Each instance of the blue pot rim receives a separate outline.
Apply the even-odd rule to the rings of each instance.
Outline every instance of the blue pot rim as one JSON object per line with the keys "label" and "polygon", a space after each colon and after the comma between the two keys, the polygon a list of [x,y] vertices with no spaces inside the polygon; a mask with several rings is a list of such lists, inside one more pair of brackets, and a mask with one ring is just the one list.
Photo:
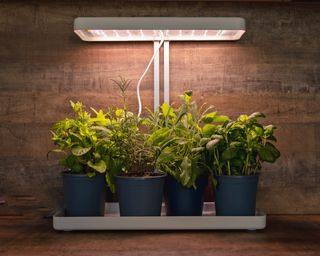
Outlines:
{"label": "blue pot rim", "polygon": [[69,171],[63,171],[62,174],[63,176],[76,178],[94,178],[98,176],[98,177],[102,175],[105,175],[101,173],[96,173],[96,175],[91,177],[88,176],[87,174],[73,173]]}
{"label": "blue pot rim", "polygon": [[130,180],[147,180],[158,179],[162,179],[168,176],[166,175],[168,174],[160,172],[162,173],[158,173],[160,174],[156,176],[149,176],[137,177],[133,176],[117,175],[114,177],[117,179],[121,179],[125,180],[123,179]]}
{"label": "blue pot rim", "polygon": [[222,182],[225,183],[239,183],[248,182],[252,183],[258,182],[259,178],[259,175],[255,175],[239,176],[232,176],[225,175],[221,176],[215,176],[216,180],[217,178],[218,183]]}
{"label": "blue pot rim", "polygon": [[258,173],[254,175],[214,175],[215,178],[232,178],[236,179],[249,178],[255,178],[260,176],[260,174]]}

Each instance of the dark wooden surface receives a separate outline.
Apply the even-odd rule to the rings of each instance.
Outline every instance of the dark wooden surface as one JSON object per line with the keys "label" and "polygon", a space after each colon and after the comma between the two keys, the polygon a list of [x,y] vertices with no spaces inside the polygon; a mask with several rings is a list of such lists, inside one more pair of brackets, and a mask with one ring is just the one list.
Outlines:
{"label": "dark wooden surface", "polygon": [[29,197],[9,197],[6,205],[0,205],[0,256],[32,256],[36,255],[49,256],[58,256],[115,255],[143,255],[147,256],[158,255],[194,255],[239,256],[243,255],[252,256],[318,256],[320,252],[320,215],[269,215],[267,222],[267,229],[260,231],[149,231],[123,231],[119,232],[111,231],[70,232],[54,231],[52,227],[52,220],[43,218],[48,209],[43,208],[40,203]]}
{"label": "dark wooden surface", "polygon": [[[60,169],[57,163],[57,158],[52,156],[47,161],[46,154],[53,147],[49,130],[52,123],[70,114],[69,100],[81,100],[87,105],[97,108],[112,104],[119,104],[119,98],[110,80],[120,75],[132,79],[134,86],[146,67],[153,50],[152,43],[84,43],[73,32],[73,19],[78,16],[241,16],[247,20],[247,32],[239,42],[171,42],[170,57],[171,101],[177,102],[177,95],[188,89],[193,89],[196,100],[214,105],[220,113],[233,116],[262,110],[267,116],[265,123],[274,123],[277,127],[278,146],[283,156],[273,165],[264,165],[261,175],[258,198],[259,207],[271,213],[320,213],[320,67],[320,3],[315,1],[310,3],[221,3],[210,1],[191,2],[111,1],[86,0],[72,1],[38,1],[0,0],[0,194],[30,196],[40,200],[45,207],[55,207],[62,199]],[[142,97],[144,106],[152,107],[153,98],[153,74],[152,68],[142,83]],[[133,85],[129,92],[129,101],[132,111],[138,108]]]}

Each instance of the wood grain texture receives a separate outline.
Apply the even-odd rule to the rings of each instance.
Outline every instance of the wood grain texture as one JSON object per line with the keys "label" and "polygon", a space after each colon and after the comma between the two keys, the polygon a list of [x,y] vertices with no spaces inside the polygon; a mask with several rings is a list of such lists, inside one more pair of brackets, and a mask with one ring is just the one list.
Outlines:
{"label": "wood grain texture", "polygon": [[[170,55],[171,102],[177,102],[177,95],[188,89],[192,89],[199,103],[206,102],[213,104],[220,113],[235,116],[260,110],[268,115],[265,122],[277,125],[278,145],[283,155],[275,165],[265,165],[261,175],[258,205],[269,213],[320,213],[320,125],[320,15],[320,4],[315,2],[309,3],[236,3],[200,2],[100,1],[13,1],[0,1],[0,177],[0,195],[28,195],[34,197],[47,207],[53,207],[62,201],[60,168],[57,164],[57,158],[52,156],[47,161],[46,154],[52,147],[49,130],[52,123],[70,114],[69,100],[81,100],[88,106],[103,108],[111,104],[120,104],[118,94],[110,80],[120,75],[132,79],[135,84],[144,70],[153,52],[153,45],[149,43],[83,43],[73,32],[73,19],[78,16],[240,16],[247,20],[247,32],[239,42],[171,42]],[[141,92],[144,105],[150,108],[153,104],[153,74],[152,69],[144,79]],[[134,85],[129,91],[131,109],[136,111],[137,105]]]}
{"label": "wood grain texture", "polygon": [[[42,219],[45,209],[34,197],[7,197],[7,205],[0,206],[0,255],[5,256],[27,256],[40,255],[44,256],[67,255],[74,256],[99,255],[137,255],[148,256],[167,255],[171,256],[175,255],[232,256],[244,255],[253,256],[260,255],[271,256],[275,255],[284,256],[298,255],[303,256],[318,256],[320,249],[319,241],[320,237],[320,215],[274,215],[268,216],[267,229],[259,231],[161,231],[123,231],[57,232],[52,229],[52,219]],[[4,215],[1,211],[4,207],[11,214]]]}

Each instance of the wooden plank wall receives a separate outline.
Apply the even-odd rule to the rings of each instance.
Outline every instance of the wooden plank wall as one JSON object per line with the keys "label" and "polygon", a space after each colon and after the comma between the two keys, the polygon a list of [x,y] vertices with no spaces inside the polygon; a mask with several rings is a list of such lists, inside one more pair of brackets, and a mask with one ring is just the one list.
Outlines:
{"label": "wooden plank wall", "polygon": [[[67,101],[78,99],[97,108],[120,103],[110,79],[122,75],[136,82],[143,71],[153,51],[152,43],[84,43],[73,32],[73,19],[78,16],[241,16],[247,20],[247,32],[239,42],[201,43],[171,43],[171,91],[171,101],[177,101],[177,95],[188,89],[192,89],[197,100],[215,105],[220,112],[231,116],[258,111],[268,114],[265,123],[272,122],[278,126],[278,145],[282,153],[281,159],[274,165],[265,165],[261,175],[258,205],[270,213],[320,213],[320,126],[320,64],[320,3],[236,3],[194,2],[137,2],[84,0],[76,1],[8,1],[0,1],[0,195],[32,196],[48,207],[54,207],[62,198],[60,171],[56,158],[46,159],[46,152],[52,148],[49,130],[52,123],[71,113]],[[152,70],[146,77],[142,85],[143,105],[151,107],[153,99]],[[137,106],[134,85],[130,90],[130,105],[134,111]]]}

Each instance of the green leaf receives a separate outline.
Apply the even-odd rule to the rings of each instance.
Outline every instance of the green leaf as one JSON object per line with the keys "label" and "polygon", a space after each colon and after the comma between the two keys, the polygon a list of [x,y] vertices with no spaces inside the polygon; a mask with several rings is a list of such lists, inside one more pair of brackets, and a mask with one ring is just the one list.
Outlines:
{"label": "green leaf", "polygon": [[96,163],[94,163],[90,161],[87,162],[87,165],[95,170],[100,173],[104,173],[105,172],[107,167],[105,162],[102,160],[100,160]]}
{"label": "green leaf", "polygon": [[222,140],[223,138],[223,136],[221,135],[215,134],[211,136],[211,139],[217,139]]}
{"label": "green leaf", "polygon": [[272,151],[272,153],[274,157],[274,161],[278,158],[279,158],[281,154],[280,155],[280,151],[272,144],[273,143],[267,142],[265,146],[271,153]]}
{"label": "green leaf", "polygon": [[117,117],[123,117],[124,113],[124,110],[122,109],[118,109],[120,108],[116,109],[115,114]]}
{"label": "green leaf", "polygon": [[267,139],[272,141],[277,142],[277,140],[275,136],[271,135],[270,134],[267,138]]}
{"label": "green leaf", "polygon": [[217,126],[212,124],[205,124],[202,129],[202,132],[205,137],[210,137],[216,132],[217,128]]}
{"label": "green leaf", "polygon": [[161,128],[152,133],[150,137],[148,138],[148,142],[155,146],[159,144],[167,139],[170,132],[170,129],[166,127],[162,128]]}
{"label": "green leaf", "polygon": [[76,133],[72,132],[70,132],[70,135],[75,136],[73,137],[77,138],[81,143],[85,138]]}
{"label": "green leaf", "polygon": [[174,112],[173,110],[167,102],[166,102],[164,103],[163,103],[161,107],[163,115],[166,116],[175,116]]}
{"label": "green leaf", "polygon": [[261,136],[259,137],[263,136],[264,132],[264,130],[263,126],[257,123],[255,123],[254,125],[253,123],[253,128],[255,133],[257,134],[255,135]]}
{"label": "green leaf", "polygon": [[176,155],[175,154],[175,150],[176,149],[167,147],[163,149],[157,159],[157,163],[159,164],[166,163],[174,162],[178,156]]}
{"label": "green leaf", "polygon": [[265,115],[263,113],[259,112],[255,112],[253,113],[248,117],[249,119],[258,118],[262,117],[265,118]]}
{"label": "green leaf", "polygon": [[220,139],[216,139],[209,141],[206,145],[206,149],[210,151],[214,149],[216,145],[220,142]]}
{"label": "green leaf", "polygon": [[180,138],[176,140],[176,143],[179,145],[185,145],[189,143],[188,139],[184,138]]}
{"label": "green leaf", "polygon": [[111,130],[106,128],[102,126],[92,126],[91,128],[94,130],[102,131],[104,134],[108,134],[111,133]]}
{"label": "green leaf", "polygon": [[88,171],[87,176],[91,178],[95,176],[97,174],[94,172],[89,172]]}
{"label": "green leaf", "polygon": [[217,113],[216,111],[209,113],[203,116],[201,120],[205,123],[207,123],[205,124],[209,123],[213,122],[214,117],[218,114]]}
{"label": "green leaf", "polygon": [[185,156],[182,161],[180,167],[182,171],[180,175],[181,182],[183,186],[187,186],[191,178],[192,170],[192,164],[190,159],[186,156]]}
{"label": "green leaf", "polygon": [[249,119],[248,115],[240,115],[240,118],[239,116],[238,121],[243,122],[247,121]]}
{"label": "green leaf", "polygon": [[230,120],[228,116],[222,115],[218,115],[220,116],[216,116],[214,117],[212,122],[220,123],[221,122],[225,122]]}
{"label": "green leaf", "polygon": [[192,92],[193,94],[192,90],[187,90],[189,91],[185,91],[184,94],[190,97],[192,97]]}
{"label": "green leaf", "polygon": [[47,154],[47,159],[49,155],[51,153],[62,153],[66,154],[66,152],[64,150],[60,149],[54,149],[50,150]]}
{"label": "green leaf", "polygon": [[184,97],[184,100],[186,104],[189,104],[191,100],[192,96],[192,91],[191,90],[189,91],[184,92],[184,96],[183,94]]}
{"label": "green leaf", "polygon": [[271,125],[264,126],[264,129],[271,131],[275,130],[277,128],[275,126],[271,124]]}
{"label": "green leaf", "polygon": [[205,150],[205,147],[198,147],[196,148],[192,148],[191,152],[193,153],[197,153],[202,152]]}
{"label": "green leaf", "polygon": [[210,138],[201,138],[200,143],[201,146],[203,146],[207,144],[210,140]]}
{"label": "green leaf", "polygon": [[265,146],[264,147],[262,146],[258,148],[258,153],[261,160],[264,161],[272,163],[275,162],[276,159],[280,157],[280,153],[272,143],[267,142]]}
{"label": "green leaf", "polygon": [[79,173],[82,172],[83,168],[81,164],[79,162],[76,156],[72,155],[70,155],[65,158],[59,161],[59,164],[66,167],[67,168],[71,170],[71,172]]}
{"label": "green leaf", "polygon": [[98,152],[93,152],[93,154],[94,158],[98,159],[102,157],[101,156]]}
{"label": "green leaf", "polygon": [[244,146],[244,143],[242,142],[233,141],[235,142],[231,142],[230,145],[231,148],[235,148]]}
{"label": "green leaf", "polygon": [[238,148],[234,148],[234,147],[232,148],[230,147],[226,149],[222,154],[222,159],[226,161],[230,160],[236,157],[237,156]]}
{"label": "green leaf", "polygon": [[81,156],[85,154],[90,151],[92,147],[86,147],[86,148],[78,146],[76,146],[72,148],[71,151],[73,155],[77,156]]}

